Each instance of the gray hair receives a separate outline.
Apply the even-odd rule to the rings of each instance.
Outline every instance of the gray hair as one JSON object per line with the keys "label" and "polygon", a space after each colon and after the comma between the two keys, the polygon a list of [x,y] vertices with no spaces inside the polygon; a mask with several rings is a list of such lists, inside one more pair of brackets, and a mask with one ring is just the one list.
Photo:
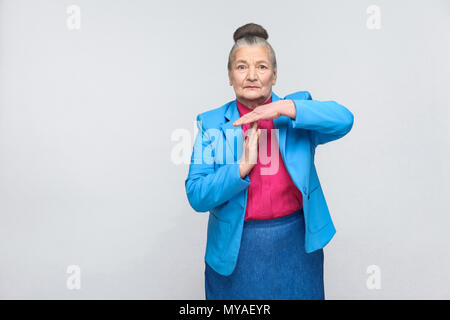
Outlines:
{"label": "gray hair", "polygon": [[274,51],[272,47],[268,41],[267,42],[268,36],[267,32],[262,26],[253,23],[249,23],[240,27],[234,32],[233,37],[235,41],[233,46],[230,51],[228,59],[228,71],[231,71],[232,61],[234,60],[235,52],[238,49],[245,46],[262,46],[267,48],[269,52],[270,61],[274,70],[277,70],[276,56]]}

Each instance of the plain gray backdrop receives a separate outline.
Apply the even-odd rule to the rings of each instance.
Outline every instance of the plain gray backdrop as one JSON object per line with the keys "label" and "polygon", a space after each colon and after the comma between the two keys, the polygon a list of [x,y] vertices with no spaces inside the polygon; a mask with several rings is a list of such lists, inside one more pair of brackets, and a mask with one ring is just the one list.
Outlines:
{"label": "plain gray backdrop", "polygon": [[[278,80],[272,91],[283,97],[292,92],[306,90],[317,100],[334,100],[346,106],[355,116],[353,129],[346,137],[316,148],[316,166],[337,232],[325,249],[325,287],[326,299],[450,299],[450,206],[448,200],[450,192],[450,113],[449,109],[450,55],[450,1],[421,1],[331,1],[108,1],[104,0],[42,1],[0,0],[0,299],[204,299],[204,259],[208,213],[196,213],[188,204],[184,185],[189,165],[173,163],[171,153],[177,142],[170,139],[174,130],[185,129],[193,134],[196,115],[236,99],[228,82],[226,66],[234,29],[251,21],[266,28],[278,62]],[[81,289],[69,291],[67,267],[74,264],[81,268]],[[69,5],[77,5],[81,10],[80,30],[70,30],[67,25]],[[376,264],[381,272],[381,289],[369,289],[367,267]],[[381,29],[369,29],[367,8],[372,5],[380,7]]]}

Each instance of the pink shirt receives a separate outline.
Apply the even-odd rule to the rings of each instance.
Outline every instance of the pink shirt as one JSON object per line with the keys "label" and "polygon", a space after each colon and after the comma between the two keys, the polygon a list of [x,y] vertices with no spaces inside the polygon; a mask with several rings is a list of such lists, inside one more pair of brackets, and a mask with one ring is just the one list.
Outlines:
{"label": "pink shirt", "polygon": [[[273,131],[274,139],[271,138],[271,129],[274,129],[273,119],[268,120],[258,120],[258,128],[266,130],[267,141],[264,144],[263,133],[261,130],[258,159],[256,164],[249,173],[250,183],[248,191],[246,211],[244,220],[257,220],[278,218],[292,213],[302,208],[302,194],[294,184],[284,164],[276,137]],[[279,164],[278,169],[274,174],[261,174],[261,168],[268,168],[264,170],[269,170],[272,161],[276,161],[276,158],[272,159],[271,154],[272,142],[277,146],[273,146],[278,153],[278,160]],[[253,110],[242,104],[236,99],[240,117]],[[260,162],[261,154],[267,155],[269,161],[262,161],[269,163],[263,164]],[[249,123],[242,125],[244,137],[251,124]],[[270,98],[265,104],[271,103],[273,98]]]}

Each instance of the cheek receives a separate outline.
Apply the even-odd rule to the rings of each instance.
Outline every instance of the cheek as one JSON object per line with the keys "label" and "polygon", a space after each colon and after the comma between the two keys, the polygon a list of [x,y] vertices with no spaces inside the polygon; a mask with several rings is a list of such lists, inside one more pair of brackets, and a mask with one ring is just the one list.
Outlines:
{"label": "cheek", "polygon": [[235,77],[236,81],[237,84],[242,85],[243,85],[245,77],[245,76],[241,74],[237,74]]}
{"label": "cheek", "polygon": [[262,79],[262,81],[265,87],[266,86],[270,86],[272,83],[272,79],[274,78],[270,75],[265,76],[267,75],[265,75]]}
{"label": "cheek", "polygon": [[238,79],[242,78],[242,76],[239,72],[235,71],[234,70],[231,74],[232,79],[236,80],[240,80]]}

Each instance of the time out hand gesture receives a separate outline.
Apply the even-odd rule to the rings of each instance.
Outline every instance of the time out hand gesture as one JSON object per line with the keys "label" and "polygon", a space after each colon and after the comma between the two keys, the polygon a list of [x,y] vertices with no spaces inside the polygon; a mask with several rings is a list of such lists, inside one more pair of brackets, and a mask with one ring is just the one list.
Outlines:
{"label": "time out hand gesture", "polygon": [[232,124],[235,126],[239,126],[243,124],[254,122],[261,120],[275,119],[283,115],[285,115],[295,120],[296,114],[296,110],[295,105],[292,100],[286,99],[287,100],[282,100],[278,100],[274,102],[266,104],[256,107],[253,111],[246,114],[241,117]]}

